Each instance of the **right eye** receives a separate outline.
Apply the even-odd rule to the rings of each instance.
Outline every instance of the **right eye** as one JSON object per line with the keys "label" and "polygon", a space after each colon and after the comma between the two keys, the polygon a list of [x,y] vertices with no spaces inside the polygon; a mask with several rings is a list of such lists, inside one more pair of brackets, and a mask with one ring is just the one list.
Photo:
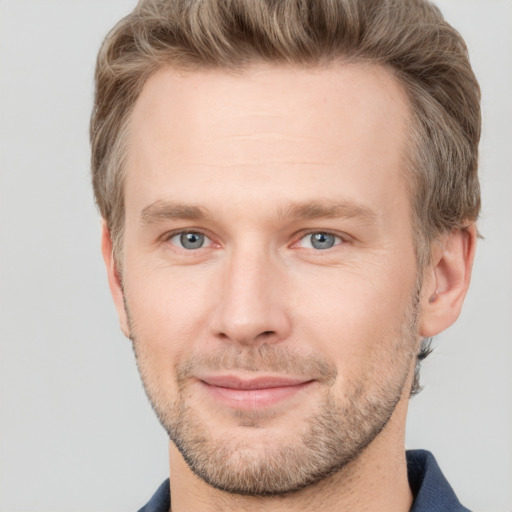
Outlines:
{"label": "right eye", "polygon": [[300,247],[319,250],[327,250],[332,248],[343,243],[343,241],[340,237],[335,235],[331,233],[320,231],[315,232],[311,232],[306,235],[299,241]]}
{"label": "right eye", "polygon": [[193,250],[202,248],[206,245],[211,244],[211,240],[206,236],[199,232],[190,231],[178,233],[169,238],[169,242],[174,245],[181,248],[188,250]]}

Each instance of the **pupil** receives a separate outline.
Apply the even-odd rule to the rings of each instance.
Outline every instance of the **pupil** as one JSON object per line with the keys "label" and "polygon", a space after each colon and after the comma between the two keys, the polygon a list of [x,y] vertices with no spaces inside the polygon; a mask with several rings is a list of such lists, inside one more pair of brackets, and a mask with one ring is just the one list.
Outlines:
{"label": "pupil", "polygon": [[180,240],[183,247],[187,249],[196,249],[202,247],[204,240],[204,236],[198,233],[187,233],[181,235]]}
{"label": "pupil", "polygon": [[333,235],[325,233],[314,233],[311,237],[311,242],[313,247],[317,249],[327,249],[333,247],[335,241],[335,237]]}

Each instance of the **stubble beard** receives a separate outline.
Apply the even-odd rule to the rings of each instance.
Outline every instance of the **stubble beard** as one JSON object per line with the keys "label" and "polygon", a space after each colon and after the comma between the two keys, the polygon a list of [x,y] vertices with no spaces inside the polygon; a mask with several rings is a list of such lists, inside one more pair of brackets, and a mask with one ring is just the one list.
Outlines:
{"label": "stubble beard", "polygon": [[[394,344],[386,353],[378,354],[382,373],[365,375],[356,383],[346,385],[342,398],[332,385],[336,379],[336,368],[326,360],[310,356],[306,357],[266,344],[246,350],[229,347],[220,353],[208,356],[193,356],[174,367],[178,393],[174,399],[169,398],[152,377],[146,362],[148,358],[144,350],[144,342],[131,336],[138,367],[147,396],[160,422],[192,471],[205,482],[213,487],[230,493],[255,497],[290,494],[315,484],[342,470],[359,457],[386,426],[403,394],[418,342],[417,337],[418,303],[414,300],[403,320]],[[235,437],[217,436],[215,430],[201,416],[201,412],[189,395],[189,377],[196,367],[216,369],[227,369],[274,371],[284,374],[314,375],[325,388],[323,397],[303,421],[286,441],[269,445],[265,442],[272,433],[265,433],[265,427],[275,419],[257,411],[236,411],[237,426],[241,429],[263,429],[256,445],[252,436],[245,439],[243,434]],[[385,360],[397,371],[393,374],[387,371]]]}

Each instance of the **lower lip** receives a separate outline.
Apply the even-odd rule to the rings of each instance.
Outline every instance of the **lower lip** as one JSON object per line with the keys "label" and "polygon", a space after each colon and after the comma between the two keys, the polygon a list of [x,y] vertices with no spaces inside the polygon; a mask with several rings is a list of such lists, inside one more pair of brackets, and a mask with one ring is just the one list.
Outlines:
{"label": "lower lip", "polygon": [[314,381],[310,381],[295,385],[258,389],[238,389],[228,388],[211,385],[201,380],[201,383],[210,396],[216,400],[236,409],[253,410],[268,407],[290,399],[294,397],[312,385]]}

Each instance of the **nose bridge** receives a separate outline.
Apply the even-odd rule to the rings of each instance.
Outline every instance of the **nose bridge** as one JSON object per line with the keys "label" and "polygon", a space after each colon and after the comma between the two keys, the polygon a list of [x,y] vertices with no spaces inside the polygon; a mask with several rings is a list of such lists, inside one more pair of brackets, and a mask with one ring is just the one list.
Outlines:
{"label": "nose bridge", "polygon": [[246,246],[234,248],[226,259],[219,298],[219,302],[214,323],[215,334],[241,344],[250,344],[263,341],[267,342],[273,342],[283,339],[289,332],[290,324],[282,291],[285,278],[284,269],[269,249],[257,244],[247,244]]}

